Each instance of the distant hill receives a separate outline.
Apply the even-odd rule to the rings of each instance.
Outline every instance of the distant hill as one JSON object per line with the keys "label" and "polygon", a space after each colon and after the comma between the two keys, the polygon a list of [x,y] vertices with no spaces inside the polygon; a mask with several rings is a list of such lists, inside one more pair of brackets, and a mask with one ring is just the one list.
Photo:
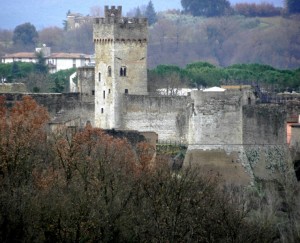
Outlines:
{"label": "distant hill", "polygon": [[171,14],[165,14],[160,16],[160,20],[155,26],[150,29],[149,52],[149,66],[154,67],[160,64],[172,64],[182,66],[195,61],[206,61],[218,66],[227,66],[238,63],[256,63],[267,64],[281,69],[290,68],[300,68],[300,15],[287,18],[280,17],[258,18],[248,18],[240,16],[235,16],[216,18],[208,18]]}

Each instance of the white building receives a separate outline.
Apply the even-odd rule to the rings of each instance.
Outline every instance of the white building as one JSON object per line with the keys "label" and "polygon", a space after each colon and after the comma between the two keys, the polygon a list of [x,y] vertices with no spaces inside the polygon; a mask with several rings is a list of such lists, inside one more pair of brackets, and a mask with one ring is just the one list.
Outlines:
{"label": "white building", "polygon": [[37,61],[36,52],[43,52],[44,56],[46,60],[46,64],[48,65],[50,73],[54,73],[58,71],[72,68],[76,68],[85,66],[90,65],[91,61],[91,55],[84,54],[78,53],[51,53],[50,48],[45,46],[41,48],[36,48],[35,52],[22,52],[10,54],[7,54],[1,58],[1,63],[24,62],[29,62],[36,63]]}

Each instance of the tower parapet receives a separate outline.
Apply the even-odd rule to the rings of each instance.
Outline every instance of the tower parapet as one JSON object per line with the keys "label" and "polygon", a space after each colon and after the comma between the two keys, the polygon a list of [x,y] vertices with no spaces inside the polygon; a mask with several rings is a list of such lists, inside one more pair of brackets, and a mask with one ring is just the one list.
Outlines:
{"label": "tower parapet", "polygon": [[122,17],[122,6],[108,8],[108,6],[105,6],[105,18],[94,18],[94,42],[102,42],[106,40],[122,41],[126,41],[147,42],[148,34],[148,23],[147,18],[134,18]]}
{"label": "tower parapet", "polygon": [[111,8],[108,7],[110,6],[105,6],[105,18],[113,17],[117,18],[121,18],[122,16],[122,6],[118,6],[117,9],[115,6],[111,6]]}

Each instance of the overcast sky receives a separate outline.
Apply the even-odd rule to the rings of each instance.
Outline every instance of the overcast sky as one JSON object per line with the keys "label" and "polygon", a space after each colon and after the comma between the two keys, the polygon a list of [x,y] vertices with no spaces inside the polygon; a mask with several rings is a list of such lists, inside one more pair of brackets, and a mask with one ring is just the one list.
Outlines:
{"label": "overcast sky", "polygon": [[[150,1],[148,0],[71,0],[0,0],[0,29],[13,29],[18,25],[26,22],[30,22],[38,29],[40,29],[51,26],[55,26],[62,27],[62,23],[66,16],[66,12],[69,10],[87,15],[90,14],[91,7],[97,6],[103,8],[104,5],[123,5],[123,16],[132,9],[138,6],[145,5]],[[181,9],[180,0],[152,0],[156,11],[162,11],[168,9]],[[256,2],[256,3],[267,2],[272,3],[276,6],[283,6],[284,0],[229,0],[233,5],[237,2],[249,2],[247,3]]]}

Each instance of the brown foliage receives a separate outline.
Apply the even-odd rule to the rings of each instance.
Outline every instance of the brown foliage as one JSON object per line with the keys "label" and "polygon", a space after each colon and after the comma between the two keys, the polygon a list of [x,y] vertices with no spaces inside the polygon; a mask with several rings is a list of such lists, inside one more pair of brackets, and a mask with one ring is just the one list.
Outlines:
{"label": "brown foliage", "polygon": [[155,152],[151,146],[144,142],[134,145],[130,144],[126,139],[114,138],[100,129],[88,126],[81,130],[73,132],[63,128],[45,139],[44,125],[48,118],[46,111],[35,103],[30,97],[26,97],[9,111],[6,107],[3,96],[0,100],[0,154],[1,164],[0,197],[0,242],[77,242],[81,241],[96,242],[239,242],[270,242],[279,237],[277,228],[268,218],[261,222],[248,216],[251,210],[255,210],[247,197],[242,197],[232,188],[228,191],[221,190],[215,177],[201,174],[201,168],[189,167],[175,172],[169,169],[167,159],[162,157],[154,158]]}
{"label": "brown foliage", "polygon": [[266,17],[277,16],[281,14],[281,12],[280,8],[276,8],[273,4],[267,3],[256,4],[254,3],[251,4],[247,3],[237,3],[234,8],[237,14],[243,15],[249,17],[255,17],[257,16],[262,17]]}
{"label": "brown foliage", "polygon": [[49,118],[48,113],[45,108],[41,107],[29,96],[24,96],[22,101],[16,102],[12,109],[8,110],[5,103],[5,97],[1,96],[0,99],[0,161],[0,174],[7,174],[18,173],[22,166],[26,163],[30,156],[34,153],[36,148],[38,148],[40,144],[45,143],[46,137],[44,127]]}

